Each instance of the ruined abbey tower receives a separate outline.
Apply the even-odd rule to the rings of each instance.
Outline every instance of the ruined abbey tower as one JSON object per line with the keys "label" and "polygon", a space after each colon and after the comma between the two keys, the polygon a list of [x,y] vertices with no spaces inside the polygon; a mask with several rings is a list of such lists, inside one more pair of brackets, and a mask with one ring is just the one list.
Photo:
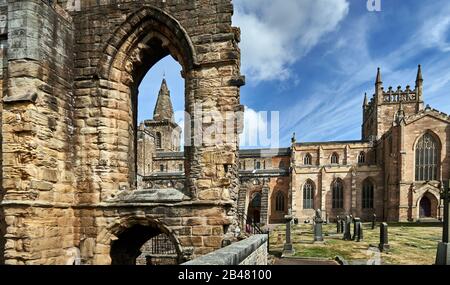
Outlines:
{"label": "ruined abbey tower", "polygon": [[[239,91],[245,80],[240,73],[239,29],[232,26],[233,5],[230,0],[205,1],[201,0],[80,0],[0,0],[0,89],[2,93],[1,141],[0,242],[0,264],[132,264],[140,252],[140,246],[153,237],[164,234],[172,244],[178,263],[220,248],[223,240],[233,237],[238,183],[237,155],[239,134],[242,128],[241,122],[232,116],[235,129],[230,139],[222,144],[194,143],[197,133],[193,131],[185,136],[183,189],[141,190],[137,187],[136,151],[138,142],[137,101],[137,88],[146,72],[161,59],[170,55],[180,63],[185,84],[185,106],[192,120],[202,119],[202,113],[214,110],[221,113],[241,111]],[[210,125],[210,121],[201,121],[200,130]],[[200,102],[200,114],[193,109]],[[217,131],[216,137],[226,135]]]}

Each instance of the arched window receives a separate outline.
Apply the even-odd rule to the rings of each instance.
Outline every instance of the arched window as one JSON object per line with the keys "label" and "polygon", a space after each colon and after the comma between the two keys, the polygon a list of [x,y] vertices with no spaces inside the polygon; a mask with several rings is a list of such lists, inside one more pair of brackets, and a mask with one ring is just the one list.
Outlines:
{"label": "arched window", "polygon": [[284,212],[285,210],[285,197],[283,193],[282,192],[278,192],[276,196],[276,211],[280,212]]}
{"label": "arched window", "polygon": [[160,132],[157,132],[156,135],[156,147],[158,148],[162,148],[162,136]]}
{"label": "arched window", "polygon": [[314,186],[312,181],[308,180],[305,184],[303,188],[303,208],[306,209],[314,209]]}
{"label": "arched window", "polygon": [[261,194],[259,192],[252,194],[252,200],[251,204],[253,208],[260,208],[261,206]]}
{"label": "arched window", "polygon": [[339,164],[339,156],[336,152],[332,154],[331,159],[331,164]]}
{"label": "arched window", "polygon": [[164,166],[162,163],[160,166],[160,172],[164,172]]}
{"label": "arched window", "polygon": [[260,168],[261,170],[261,162],[257,161],[255,167],[255,169],[259,170]]}
{"label": "arched window", "polygon": [[332,208],[335,209],[342,209],[343,207],[344,202],[343,195],[343,186],[342,181],[338,179],[339,180],[335,180],[332,185]]}
{"label": "arched window", "polygon": [[364,164],[366,160],[365,154],[366,153],[362,151],[358,156],[358,163],[360,164]]}
{"label": "arched window", "polygon": [[419,140],[416,146],[415,169],[415,175],[416,181],[424,181],[437,180],[438,178],[439,155],[440,151],[438,142],[435,139],[431,134],[427,133]]}
{"label": "arched window", "polygon": [[374,207],[374,186],[372,182],[370,180],[366,179],[363,183],[362,196],[362,208],[365,209],[373,209]]}
{"label": "arched window", "polygon": [[304,165],[312,165],[312,156],[308,153],[307,153],[304,158]]}

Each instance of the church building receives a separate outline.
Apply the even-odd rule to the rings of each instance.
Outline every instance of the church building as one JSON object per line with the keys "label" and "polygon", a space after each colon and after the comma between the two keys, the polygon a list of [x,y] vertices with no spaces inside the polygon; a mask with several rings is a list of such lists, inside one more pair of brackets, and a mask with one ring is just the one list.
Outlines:
{"label": "church building", "polygon": [[[424,104],[423,81],[421,66],[419,66],[414,89],[409,86],[384,89],[380,68],[376,77],[374,94],[369,98],[365,95],[362,110],[363,117],[361,141],[298,142],[294,136],[288,148],[240,150],[239,155],[239,168],[240,186],[237,201],[238,215],[247,221],[263,224],[281,223],[288,212],[301,221],[311,219],[316,209],[321,209],[324,217],[334,221],[338,215],[353,215],[368,221],[375,214],[380,221],[405,221],[434,220],[443,217],[440,194],[443,184],[450,179],[450,116]],[[165,80],[163,80],[152,120],[145,120],[140,127],[138,145],[138,174],[139,188],[146,189],[176,188],[181,191],[184,187],[184,154],[180,151],[181,129],[174,121],[169,89]]]}

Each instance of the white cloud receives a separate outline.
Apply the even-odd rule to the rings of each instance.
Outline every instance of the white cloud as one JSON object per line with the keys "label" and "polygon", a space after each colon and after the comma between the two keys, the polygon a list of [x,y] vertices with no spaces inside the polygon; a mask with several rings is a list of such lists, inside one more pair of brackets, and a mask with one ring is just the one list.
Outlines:
{"label": "white cloud", "polygon": [[240,147],[266,147],[275,148],[279,147],[279,116],[278,112],[258,112],[253,109],[246,107],[244,114],[244,128],[243,132],[240,136]]}
{"label": "white cloud", "polygon": [[443,2],[439,2],[439,5],[432,6],[428,8],[424,11],[425,16],[427,17],[422,27],[416,37],[417,42],[425,47],[435,47],[439,49],[444,52],[450,52],[450,43],[448,37],[450,33],[450,6],[447,1]]}
{"label": "white cloud", "polygon": [[336,29],[341,20],[348,14],[349,4],[347,0],[301,0],[234,0],[235,7],[234,24],[242,28],[242,40],[241,44],[243,71],[252,81],[279,80],[285,80],[291,77],[291,65],[308,53],[319,41],[325,34]]}

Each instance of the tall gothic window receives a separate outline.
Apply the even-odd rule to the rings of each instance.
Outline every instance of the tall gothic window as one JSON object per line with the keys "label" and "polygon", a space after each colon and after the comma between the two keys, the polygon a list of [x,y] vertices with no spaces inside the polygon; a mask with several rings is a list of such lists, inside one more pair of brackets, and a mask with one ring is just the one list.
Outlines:
{"label": "tall gothic window", "polygon": [[304,165],[312,165],[312,156],[308,153],[307,153],[304,158]]}
{"label": "tall gothic window", "polygon": [[331,157],[331,164],[339,164],[339,155],[337,153],[333,153]]}
{"label": "tall gothic window", "polygon": [[431,134],[427,133],[419,140],[416,147],[415,160],[415,175],[416,181],[424,181],[437,180],[438,178],[439,152],[440,154],[439,144]]}
{"label": "tall gothic window", "polygon": [[162,136],[160,132],[157,132],[156,135],[156,147],[158,148],[162,148]]}
{"label": "tall gothic window", "polygon": [[338,179],[339,180],[335,180],[332,185],[332,205],[333,209],[342,209],[343,207],[344,202],[343,195],[343,186],[342,181]]}
{"label": "tall gothic window", "polygon": [[368,179],[367,179],[363,182],[362,197],[362,208],[365,209],[370,209],[374,208],[374,186],[372,182]]}
{"label": "tall gothic window", "polygon": [[358,163],[360,164],[364,164],[366,160],[365,156],[365,152],[362,151],[358,156]]}
{"label": "tall gothic window", "polygon": [[284,212],[285,210],[285,197],[283,193],[282,192],[278,192],[276,196],[276,211],[280,212]]}
{"label": "tall gothic window", "polygon": [[306,209],[314,209],[314,186],[312,181],[308,180],[305,184],[303,188],[303,208]]}

